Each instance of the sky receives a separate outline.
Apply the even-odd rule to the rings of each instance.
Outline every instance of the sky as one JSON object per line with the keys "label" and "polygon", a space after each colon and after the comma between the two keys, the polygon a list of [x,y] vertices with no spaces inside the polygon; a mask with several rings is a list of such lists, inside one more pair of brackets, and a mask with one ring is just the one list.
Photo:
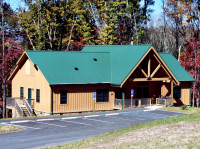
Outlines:
{"label": "sky", "polygon": [[[153,7],[152,5],[151,9],[154,9],[154,11],[152,15],[155,19],[156,18],[160,16],[162,12],[161,4],[161,0],[155,0],[155,3]],[[20,7],[24,7],[25,5],[23,1],[24,0],[3,0],[8,3],[9,3],[14,10],[15,10]]]}

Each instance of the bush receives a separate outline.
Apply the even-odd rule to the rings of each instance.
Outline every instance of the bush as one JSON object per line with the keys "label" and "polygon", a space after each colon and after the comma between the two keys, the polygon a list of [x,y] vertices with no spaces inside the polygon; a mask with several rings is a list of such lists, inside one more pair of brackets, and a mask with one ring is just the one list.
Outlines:
{"label": "bush", "polygon": [[187,105],[182,105],[181,108],[183,110],[185,110],[187,107]]}

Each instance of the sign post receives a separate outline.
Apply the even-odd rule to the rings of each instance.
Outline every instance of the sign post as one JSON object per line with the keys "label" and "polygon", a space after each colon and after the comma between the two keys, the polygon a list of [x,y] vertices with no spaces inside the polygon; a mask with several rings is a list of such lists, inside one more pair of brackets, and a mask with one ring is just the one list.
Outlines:
{"label": "sign post", "polygon": [[132,107],[133,98],[134,94],[134,91],[135,90],[131,89],[131,109]]}
{"label": "sign post", "polygon": [[95,108],[96,96],[96,92],[93,92],[93,101],[94,99],[93,108],[93,109],[95,113]]}

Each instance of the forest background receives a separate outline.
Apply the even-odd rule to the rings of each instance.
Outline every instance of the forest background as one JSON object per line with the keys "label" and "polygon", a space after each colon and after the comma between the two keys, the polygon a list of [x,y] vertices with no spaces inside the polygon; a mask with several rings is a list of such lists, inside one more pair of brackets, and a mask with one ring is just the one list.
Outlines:
{"label": "forest background", "polygon": [[[192,95],[194,107],[195,100],[199,97],[200,87],[200,39],[199,35],[200,27],[200,0],[21,0],[24,6],[20,6],[14,11],[9,4],[12,2],[0,0],[1,9],[0,12],[0,84],[1,88],[0,93],[0,106],[2,106],[2,100],[11,95],[10,90],[10,83],[7,79],[15,66],[16,62],[24,50],[35,50],[76,51],[81,50],[86,45],[117,45],[140,44],[152,44],[158,52],[170,52],[179,60],[182,65],[192,76],[196,80],[192,86],[193,93]],[[159,1],[161,6],[160,15],[156,18],[152,17],[152,13],[158,8],[152,6]]]}

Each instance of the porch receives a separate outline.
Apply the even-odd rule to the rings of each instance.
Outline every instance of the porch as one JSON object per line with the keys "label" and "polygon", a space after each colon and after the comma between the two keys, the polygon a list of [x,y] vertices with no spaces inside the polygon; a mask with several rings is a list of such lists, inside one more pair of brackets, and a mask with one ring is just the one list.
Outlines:
{"label": "porch", "polygon": [[171,106],[172,104],[172,98],[170,97],[164,97],[160,98],[156,98],[156,99],[155,103],[152,103],[152,99],[150,98],[146,98],[134,99],[130,98],[132,99],[115,99],[114,102],[114,109],[128,109],[139,108],[143,108],[149,106],[155,105],[160,106]]}
{"label": "porch", "polygon": [[17,97],[7,97],[6,100],[7,117],[11,117],[14,118],[19,117],[36,116],[35,112],[34,111],[34,99],[28,99]]}

